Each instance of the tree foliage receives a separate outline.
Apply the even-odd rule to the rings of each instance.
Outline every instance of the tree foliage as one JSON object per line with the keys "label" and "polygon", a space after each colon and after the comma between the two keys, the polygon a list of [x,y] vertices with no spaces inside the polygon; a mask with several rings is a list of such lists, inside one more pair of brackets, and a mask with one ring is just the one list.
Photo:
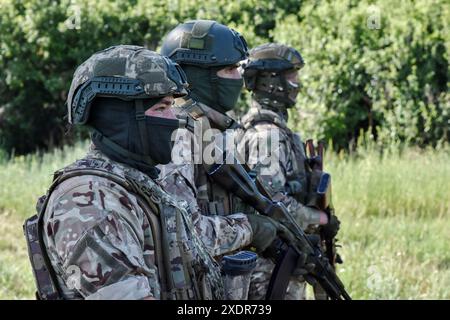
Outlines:
{"label": "tree foliage", "polygon": [[305,2],[299,15],[291,15],[278,21],[277,25],[271,34],[278,41],[292,45],[301,51],[306,61],[306,66],[302,71],[303,89],[297,109],[292,115],[298,129],[321,138],[332,138],[339,148],[355,143],[362,129],[374,136],[379,143],[403,142],[421,145],[434,145],[449,140],[450,114],[450,95],[448,91],[450,35],[448,25],[450,18],[448,1],[355,1],[347,0],[338,2],[318,1]]}
{"label": "tree foliage", "polygon": [[115,44],[140,44],[156,50],[166,33],[179,23],[196,18],[213,19],[230,26],[243,33],[251,47],[269,41],[283,42],[294,46],[301,51],[308,63],[301,74],[304,86],[298,105],[299,112],[292,112],[292,117],[298,129],[318,137],[333,138],[339,146],[344,146],[362,130],[372,130],[380,141],[399,140],[422,144],[434,144],[448,138],[450,96],[447,91],[449,78],[448,63],[449,41],[448,23],[450,16],[447,1],[407,1],[395,2],[380,0],[375,4],[380,12],[381,28],[370,29],[368,25],[368,1],[346,1],[342,2],[283,0],[267,1],[247,0],[234,1],[220,0],[203,1],[195,0],[117,0],[59,0],[0,0],[0,145],[9,152],[24,153],[73,141],[73,136],[65,135],[65,100],[75,67],[95,52]]}

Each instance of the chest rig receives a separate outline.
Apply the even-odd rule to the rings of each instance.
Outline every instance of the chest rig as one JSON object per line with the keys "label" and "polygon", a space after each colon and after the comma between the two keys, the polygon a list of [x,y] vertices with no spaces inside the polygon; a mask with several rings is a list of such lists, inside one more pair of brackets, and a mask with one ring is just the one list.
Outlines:
{"label": "chest rig", "polygon": [[287,126],[286,121],[278,114],[269,110],[261,108],[254,108],[242,119],[243,131],[254,130],[255,125],[259,124],[268,123],[276,125],[280,130],[280,144],[283,143],[286,147],[286,154],[287,158],[285,164],[287,183],[285,187],[288,194],[294,197],[301,203],[305,203],[308,191],[308,177],[310,169],[306,162],[306,155],[304,146],[299,136],[291,131]]}
{"label": "chest rig", "polygon": [[[219,215],[223,216],[238,212],[250,213],[253,210],[248,207],[238,198],[228,191],[219,186],[209,177],[208,172],[211,166],[205,163],[203,157],[201,163],[195,165],[195,183],[197,190],[197,201],[203,214],[208,215]],[[227,130],[234,130],[241,128],[240,124],[230,117],[215,110],[199,102],[188,98],[180,107],[190,118],[194,120],[195,125],[200,127],[193,130],[199,145],[202,153],[211,141],[204,141],[205,133],[211,129],[216,129],[223,133]],[[225,134],[220,138],[223,138],[223,146],[226,146],[226,135]]]}
{"label": "chest rig", "polygon": [[213,258],[208,253],[195,231],[188,212],[187,205],[178,203],[160,188],[152,179],[136,170],[124,167],[101,158],[92,158],[88,157],[77,161],[73,164],[59,171],[55,172],[53,182],[46,195],[40,198],[37,207],[37,214],[25,221],[24,231],[28,246],[28,251],[37,287],[37,298],[42,299],[66,299],[63,293],[65,288],[62,288],[46,251],[43,238],[44,216],[50,196],[58,184],[73,177],[87,175],[102,177],[114,182],[121,186],[137,199],[139,205],[143,210],[151,228],[155,245],[155,253],[160,282],[162,300],[213,299],[221,299],[223,295],[223,286],[220,273],[220,268]]}

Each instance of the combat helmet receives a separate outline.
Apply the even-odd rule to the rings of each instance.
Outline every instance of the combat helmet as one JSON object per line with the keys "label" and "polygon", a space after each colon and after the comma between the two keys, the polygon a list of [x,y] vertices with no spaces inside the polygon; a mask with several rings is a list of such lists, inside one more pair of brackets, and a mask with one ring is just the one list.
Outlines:
{"label": "combat helmet", "polygon": [[217,76],[219,70],[229,66],[236,66],[248,57],[248,51],[245,39],[236,31],[215,21],[209,20],[194,20],[180,24],[171,31],[165,38],[160,52],[181,65],[187,76],[190,86],[190,96],[195,102],[200,102],[213,108],[224,114],[235,107],[243,86],[243,79],[227,79]]}
{"label": "combat helmet", "polygon": [[[158,146],[165,146],[170,152],[170,139],[156,139],[163,131],[151,132],[151,117],[144,115],[150,101],[155,104],[160,98],[171,95],[178,97],[186,95],[188,85],[185,74],[178,64],[157,53],[139,46],[119,45],[95,53],[76,69],[69,92],[67,102],[69,123],[75,125],[87,125],[91,130],[93,143],[102,151],[114,160],[125,163],[145,171],[151,170],[154,174],[153,166],[159,163],[167,163],[171,159],[162,161],[162,153],[157,150]],[[179,121],[157,118],[157,122],[163,122],[168,123],[172,121],[178,125]]]}
{"label": "combat helmet", "polygon": [[238,32],[230,28],[215,21],[209,20],[194,20],[180,24],[169,33],[164,40],[160,51],[162,55],[168,56],[171,59],[181,65],[194,65],[206,68],[217,67],[221,67],[235,64],[248,57],[248,50],[246,41]]}
{"label": "combat helmet", "polygon": [[258,46],[252,49],[248,60],[243,66],[243,75],[246,88],[256,94],[259,98],[268,100],[270,105],[274,107],[291,107],[295,104],[299,86],[287,80],[284,75],[286,71],[295,70],[300,70],[304,65],[304,61],[301,55],[296,49],[282,44],[270,43]]}
{"label": "combat helmet", "polygon": [[109,97],[130,100],[154,98],[172,95],[179,97],[186,95],[188,86],[184,72],[178,65],[169,59],[154,52],[139,46],[125,45],[118,45],[95,53],[77,68],[74,74],[67,99],[68,121],[72,124],[86,124],[88,119],[92,102],[96,97]]}

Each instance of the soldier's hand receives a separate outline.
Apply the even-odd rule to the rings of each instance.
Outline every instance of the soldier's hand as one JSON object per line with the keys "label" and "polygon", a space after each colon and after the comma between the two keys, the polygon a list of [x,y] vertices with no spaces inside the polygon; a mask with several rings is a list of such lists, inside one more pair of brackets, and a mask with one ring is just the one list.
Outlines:
{"label": "soldier's hand", "polygon": [[333,214],[334,215],[330,215],[329,220],[327,224],[322,226],[322,231],[325,237],[325,238],[330,239],[334,238],[337,234],[340,228],[340,222],[338,218]]}
{"label": "soldier's hand", "polygon": [[297,261],[296,267],[292,273],[293,276],[300,277],[298,276],[303,276],[312,272],[315,268],[315,264],[310,261],[309,261],[308,257],[305,253],[301,253]]}
{"label": "soldier's hand", "polygon": [[312,157],[311,157],[306,160],[309,166],[314,169],[317,168],[321,168],[323,165],[323,161],[322,157],[318,156],[314,156]]}
{"label": "soldier's hand", "polygon": [[267,249],[272,243],[276,239],[279,227],[279,223],[272,219],[268,217],[262,215],[256,214],[248,214],[247,216],[253,231],[253,237],[250,246],[254,247],[258,253],[260,253]]}

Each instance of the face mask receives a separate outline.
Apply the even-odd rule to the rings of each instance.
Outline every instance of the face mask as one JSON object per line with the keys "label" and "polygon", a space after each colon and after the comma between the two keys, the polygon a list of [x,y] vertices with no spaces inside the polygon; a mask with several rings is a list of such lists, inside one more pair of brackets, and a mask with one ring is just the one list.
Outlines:
{"label": "face mask", "polygon": [[179,120],[175,119],[170,119],[150,116],[146,116],[145,120],[146,124],[147,132],[147,137],[151,155],[150,156],[156,163],[161,164],[168,164],[171,160],[171,153],[173,145],[172,135],[175,130],[179,128]]}
{"label": "face mask", "polygon": [[216,77],[217,80],[216,85],[213,85],[211,77],[211,73],[216,73],[218,69],[206,69],[193,66],[185,66],[183,68],[192,87],[191,90],[191,96],[196,100],[203,103],[216,110],[222,113],[224,113],[234,108],[236,104],[243,86],[243,79],[229,79]]}
{"label": "face mask", "polygon": [[[157,169],[154,167],[158,164],[167,164],[171,159],[171,155],[172,145],[171,138],[173,131],[179,127],[179,121],[176,119],[171,119],[149,116],[145,116],[144,121],[144,128],[147,132],[144,136],[146,140],[142,141],[141,134],[136,116],[135,106],[133,101],[123,101],[118,99],[106,98],[98,98],[92,107],[89,122],[90,126],[94,128],[92,137],[95,145],[109,157],[113,160],[124,163],[146,173],[152,177],[157,176]],[[146,108],[157,102],[158,98],[145,104]],[[144,152],[148,148],[148,153]],[[143,143],[147,144],[145,147]]]}
{"label": "face mask", "polygon": [[[255,89],[253,92],[253,96],[257,102],[263,106],[276,112],[286,113],[286,109],[291,108],[295,106],[300,88],[300,84],[289,80],[282,74],[273,75],[268,73],[260,75],[257,80]],[[275,90],[267,88],[281,88]]]}
{"label": "face mask", "polygon": [[182,67],[185,72],[190,86],[190,96],[196,100],[211,107],[214,102],[210,80],[210,73],[209,69],[200,68],[195,66],[186,65]]}
{"label": "face mask", "polygon": [[228,79],[219,77],[217,83],[217,90],[218,90],[217,94],[218,106],[223,110],[220,110],[224,113],[231,110],[235,107],[240,95],[243,85],[243,79]]}
{"label": "face mask", "polygon": [[287,101],[287,105],[288,107],[292,107],[295,105],[296,101],[300,88],[300,84],[292,82],[293,81],[286,80]]}

